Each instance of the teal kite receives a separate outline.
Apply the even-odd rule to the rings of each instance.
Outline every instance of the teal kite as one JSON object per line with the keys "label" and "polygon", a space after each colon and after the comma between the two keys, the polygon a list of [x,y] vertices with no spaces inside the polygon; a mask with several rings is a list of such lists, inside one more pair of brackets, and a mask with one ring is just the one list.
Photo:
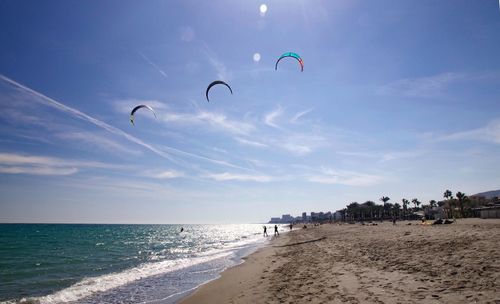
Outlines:
{"label": "teal kite", "polygon": [[291,57],[296,59],[299,63],[301,67],[301,71],[303,72],[304,67],[304,63],[302,59],[297,53],[292,52],[289,52],[282,54],[276,62],[275,66],[275,70],[277,70],[278,66],[278,63],[284,58]]}

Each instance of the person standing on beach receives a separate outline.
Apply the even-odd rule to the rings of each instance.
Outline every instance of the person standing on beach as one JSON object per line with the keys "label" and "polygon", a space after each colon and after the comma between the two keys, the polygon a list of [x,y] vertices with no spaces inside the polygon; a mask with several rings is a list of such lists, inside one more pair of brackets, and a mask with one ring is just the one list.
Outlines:
{"label": "person standing on beach", "polygon": [[279,226],[275,225],[274,230],[274,236],[278,235],[279,237],[278,227]]}
{"label": "person standing on beach", "polygon": [[266,237],[268,236],[267,231],[267,227],[265,226],[263,226],[264,232],[263,236]]}
{"label": "person standing on beach", "polygon": [[290,226],[290,231],[291,231],[293,227],[293,223],[290,223],[289,228]]}

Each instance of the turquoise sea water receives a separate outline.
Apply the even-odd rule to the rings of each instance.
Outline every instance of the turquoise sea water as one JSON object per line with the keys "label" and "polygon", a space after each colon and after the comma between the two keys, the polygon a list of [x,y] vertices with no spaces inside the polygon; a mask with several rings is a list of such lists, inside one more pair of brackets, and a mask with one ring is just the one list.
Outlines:
{"label": "turquoise sea water", "polygon": [[223,269],[239,262],[241,257],[266,242],[262,235],[262,224],[234,225],[182,225],[184,232],[180,233],[181,225],[109,225],[69,224],[0,224],[0,302],[57,303],[172,303],[189,290],[208,280],[215,278]]}

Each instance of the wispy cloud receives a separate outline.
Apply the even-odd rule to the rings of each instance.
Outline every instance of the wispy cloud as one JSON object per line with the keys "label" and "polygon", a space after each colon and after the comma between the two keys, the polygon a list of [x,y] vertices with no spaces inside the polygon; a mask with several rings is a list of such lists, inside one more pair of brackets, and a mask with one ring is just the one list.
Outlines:
{"label": "wispy cloud", "polygon": [[459,73],[449,72],[426,77],[401,79],[380,87],[378,91],[382,94],[395,95],[403,95],[413,97],[432,97],[441,94],[450,85],[455,82],[467,79],[466,73]]}
{"label": "wispy cloud", "polygon": [[81,131],[77,132],[61,132],[54,135],[61,139],[75,141],[81,144],[90,146],[92,148],[96,147],[113,153],[119,152],[134,155],[138,155],[142,154],[141,151],[129,148],[107,137],[98,135],[99,134],[88,132]]}
{"label": "wispy cloud", "polygon": [[168,78],[168,75],[156,64],[152,61],[145,55],[141,52],[138,52],[139,55],[151,66],[160,73],[163,77]]}
{"label": "wispy cloud", "polygon": [[247,134],[251,132],[254,128],[254,126],[250,124],[233,120],[228,119],[225,115],[221,113],[207,112],[199,112],[195,117],[195,119],[206,122],[214,126],[219,127],[224,130],[237,134]]}
{"label": "wispy cloud", "polygon": [[54,176],[61,175],[70,175],[78,172],[78,168],[66,168],[44,167],[30,167],[32,166],[25,167],[21,167],[15,166],[5,167],[0,165],[0,173],[9,174],[17,174],[40,175]]}
{"label": "wispy cloud", "polygon": [[84,113],[78,110],[68,106],[27,87],[3,75],[0,75],[0,79],[8,83],[18,89],[24,92],[32,95],[36,97],[34,101],[72,115],[80,119],[91,123],[109,132],[122,137],[151,151],[159,156],[172,161],[175,162],[168,153],[163,152],[135,137],[117,128]]}
{"label": "wispy cloud", "polygon": [[34,165],[57,166],[71,166],[82,167],[105,168],[127,168],[124,166],[92,161],[87,161],[68,159],[59,158],[44,156],[28,155],[24,154],[6,153],[0,153],[0,164],[7,165]]}
{"label": "wispy cloud", "polygon": [[166,104],[156,100],[145,100],[131,99],[129,100],[118,100],[113,103],[115,109],[121,113],[129,113],[133,105],[142,104],[146,104],[154,108],[158,115],[158,119],[166,123],[170,126],[174,123],[191,126],[202,126],[205,130],[207,126],[209,126],[217,130],[232,134],[242,135],[246,135],[255,130],[255,126],[247,122],[229,118],[226,114],[222,113],[205,111],[200,109],[195,103],[194,106],[194,111],[186,112],[179,112],[171,108]]}
{"label": "wispy cloud", "polygon": [[389,151],[383,152],[375,151],[371,152],[365,151],[338,151],[337,153],[341,155],[349,156],[353,157],[368,158],[378,159],[379,162],[384,162],[401,159],[410,158],[414,158],[426,153],[426,150],[422,149],[414,149],[416,150],[404,151]]}
{"label": "wispy cloud", "polygon": [[216,71],[218,79],[227,81],[230,80],[231,74],[228,70],[226,66],[223,62],[219,60],[215,54],[210,48],[207,43],[204,42],[204,50],[205,54],[208,59],[210,64],[213,66]]}
{"label": "wispy cloud", "polygon": [[46,175],[68,175],[76,173],[82,168],[119,169],[124,169],[125,166],[104,163],[100,162],[75,160],[43,156],[8,153],[0,153],[0,173],[21,174]]}
{"label": "wispy cloud", "polygon": [[[37,97],[34,100],[42,104],[70,114],[78,118],[91,123],[109,132],[122,137],[147,149],[159,156],[169,160],[175,163],[179,163],[170,156],[172,155],[152,146],[133,136],[121,130],[102,121],[88,115],[76,109],[70,107],[42,94],[12,80],[0,74],[0,79],[25,92]],[[250,169],[235,165],[228,162],[209,158],[201,155],[198,155],[180,150],[172,147],[164,146],[162,148],[178,155],[186,156],[206,161],[220,165],[239,169],[250,170]],[[224,124],[225,119],[223,118],[214,119]]]}
{"label": "wispy cloud", "polygon": [[411,158],[415,158],[420,156],[426,153],[426,151],[422,149],[417,149],[413,151],[396,151],[383,153],[381,157],[380,161],[383,162],[401,159]]}
{"label": "wispy cloud", "polygon": [[210,174],[206,176],[217,181],[244,181],[265,182],[269,182],[274,181],[274,178],[270,176],[266,175],[257,175],[239,174],[235,174],[226,172],[224,173],[214,174]]}
{"label": "wispy cloud", "polygon": [[291,123],[298,123],[299,119],[303,117],[305,115],[311,112],[313,110],[312,108],[310,109],[296,113],[290,120]]}
{"label": "wispy cloud", "polygon": [[285,149],[293,154],[301,156],[304,155],[311,153],[313,151],[312,147],[309,146],[305,144],[296,142],[286,142],[281,146]]}
{"label": "wispy cloud", "polygon": [[260,142],[249,140],[243,138],[237,137],[235,137],[235,140],[240,143],[244,145],[245,145],[262,148],[266,148],[269,146],[265,144]]}
{"label": "wispy cloud", "polygon": [[327,141],[325,137],[317,135],[311,134],[293,134],[276,141],[275,144],[276,146],[286,150],[291,153],[296,155],[301,156],[311,153],[318,148],[326,145]]}
{"label": "wispy cloud", "polygon": [[160,116],[162,120],[168,123],[174,123],[204,126],[202,127],[210,126],[218,130],[233,134],[246,135],[253,131],[256,128],[251,124],[230,119],[225,114],[213,112],[201,111],[194,113],[179,113],[171,111]]}
{"label": "wispy cloud", "polygon": [[275,120],[282,115],[284,111],[282,107],[280,106],[279,105],[276,109],[266,114],[265,113],[264,120],[265,124],[272,127],[277,128],[281,128],[276,124]]}
{"label": "wispy cloud", "polygon": [[152,178],[161,179],[170,179],[182,177],[185,175],[183,174],[185,173],[174,170],[165,170],[161,171],[147,171],[142,174],[144,176]]}
{"label": "wispy cloud", "polygon": [[370,186],[378,184],[382,182],[385,179],[381,176],[370,174],[348,171],[337,170],[326,168],[321,168],[321,174],[310,175],[306,178],[310,182],[325,184],[335,184],[353,186]]}
{"label": "wispy cloud", "polygon": [[473,141],[481,141],[488,142],[496,144],[500,144],[500,118],[492,121],[483,127],[465,131],[453,133],[442,136],[437,139],[439,141],[466,141],[464,140]]}

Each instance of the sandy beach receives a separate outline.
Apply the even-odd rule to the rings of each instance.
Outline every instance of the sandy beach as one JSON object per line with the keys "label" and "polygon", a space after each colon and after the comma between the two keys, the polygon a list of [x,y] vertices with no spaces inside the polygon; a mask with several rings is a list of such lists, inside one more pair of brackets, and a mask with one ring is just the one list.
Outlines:
{"label": "sandy beach", "polygon": [[329,224],[297,230],[273,239],[270,245],[249,256],[244,263],[223,272],[220,278],[202,286],[180,302],[185,304],[196,303],[426,303],[500,303],[500,220],[464,219],[450,225],[420,225],[416,222],[399,222],[394,226],[390,222],[379,223],[375,226],[356,224]]}

